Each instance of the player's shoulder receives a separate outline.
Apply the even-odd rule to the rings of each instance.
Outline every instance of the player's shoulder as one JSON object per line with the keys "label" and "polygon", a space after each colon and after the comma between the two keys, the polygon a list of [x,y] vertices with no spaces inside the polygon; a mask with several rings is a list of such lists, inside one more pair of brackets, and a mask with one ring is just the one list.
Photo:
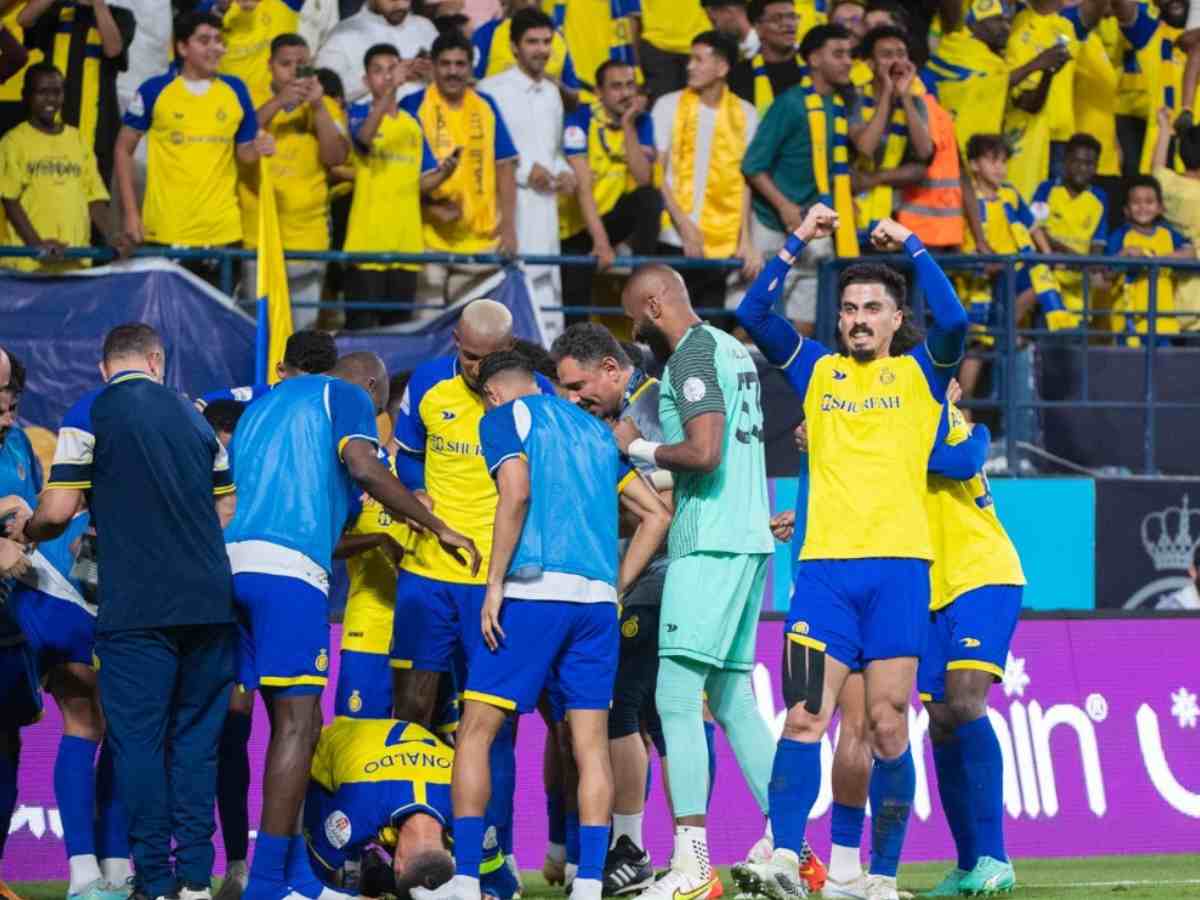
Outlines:
{"label": "player's shoulder", "polygon": [[108,389],[109,385],[104,385],[86,393],[67,409],[62,419],[61,428],[67,428],[91,433],[92,427],[92,411],[98,398]]}
{"label": "player's shoulder", "polygon": [[414,412],[418,411],[423,400],[433,392],[442,393],[457,386],[456,381],[465,388],[465,382],[458,378],[460,373],[456,354],[449,354],[422,363],[413,372],[406,390]]}
{"label": "player's shoulder", "polygon": [[1098,201],[1102,206],[1107,207],[1108,201],[1108,196],[1105,189],[1095,184],[1091,184],[1087,189],[1088,193]]}
{"label": "player's shoulder", "polygon": [[427,95],[427,89],[423,87],[400,98],[397,105],[414,116],[418,116]]}
{"label": "player's shoulder", "polygon": [[236,95],[240,100],[244,100],[248,103],[252,103],[250,90],[244,81],[237,76],[225,73],[218,73],[216,77],[216,82],[223,85],[230,91]]}

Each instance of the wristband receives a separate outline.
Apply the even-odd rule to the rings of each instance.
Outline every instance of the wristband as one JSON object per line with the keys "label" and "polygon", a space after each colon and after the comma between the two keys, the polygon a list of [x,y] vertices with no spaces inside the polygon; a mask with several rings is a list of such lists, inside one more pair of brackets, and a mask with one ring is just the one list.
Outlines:
{"label": "wristband", "polygon": [[627,452],[627,456],[633,459],[649,465],[656,465],[655,453],[660,445],[660,443],[649,441],[642,438],[638,438],[631,442]]}

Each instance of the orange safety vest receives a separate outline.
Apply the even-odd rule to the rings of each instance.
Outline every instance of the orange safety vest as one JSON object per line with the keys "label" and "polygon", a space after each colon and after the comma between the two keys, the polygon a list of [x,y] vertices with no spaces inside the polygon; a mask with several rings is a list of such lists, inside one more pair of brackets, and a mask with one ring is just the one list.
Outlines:
{"label": "orange safety vest", "polygon": [[963,242],[965,221],[962,212],[961,174],[958,149],[952,116],[927,93],[923,98],[928,110],[928,122],[935,151],[922,182],[903,188],[897,218],[900,223],[914,232],[928,247],[947,247],[958,246]]}

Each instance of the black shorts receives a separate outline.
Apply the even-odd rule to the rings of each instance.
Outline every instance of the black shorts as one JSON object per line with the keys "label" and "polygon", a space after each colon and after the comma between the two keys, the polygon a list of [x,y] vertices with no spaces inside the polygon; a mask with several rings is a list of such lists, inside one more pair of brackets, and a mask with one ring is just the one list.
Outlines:
{"label": "black shorts", "polygon": [[619,657],[609,718],[609,739],[613,740],[640,732],[644,727],[661,756],[665,756],[665,743],[655,703],[655,693],[659,663],[658,652],[658,638],[660,611],[659,606],[633,606],[624,609],[621,617]]}

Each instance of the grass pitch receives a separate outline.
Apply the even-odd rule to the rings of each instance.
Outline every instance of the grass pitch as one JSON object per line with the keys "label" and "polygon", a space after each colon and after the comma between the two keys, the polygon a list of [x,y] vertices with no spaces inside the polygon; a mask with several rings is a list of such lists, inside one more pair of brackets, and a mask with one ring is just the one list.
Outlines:
{"label": "grass pitch", "polygon": [[[1149,856],[1113,856],[1072,859],[1021,859],[1016,862],[1018,885],[1011,897],[1043,900],[1084,900],[1088,898],[1112,898],[1116,900],[1200,900],[1200,855],[1153,855]],[[901,889],[917,893],[931,889],[953,864],[947,863],[902,864],[900,882]],[[9,883],[23,900],[64,900],[66,893],[65,881]],[[526,900],[558,900],[563,897],[562,888],[547,886],[539,871],[526,871],[523,876]],[[728,877],[728,869],[722,869],[727,899],[738,892]]]}

